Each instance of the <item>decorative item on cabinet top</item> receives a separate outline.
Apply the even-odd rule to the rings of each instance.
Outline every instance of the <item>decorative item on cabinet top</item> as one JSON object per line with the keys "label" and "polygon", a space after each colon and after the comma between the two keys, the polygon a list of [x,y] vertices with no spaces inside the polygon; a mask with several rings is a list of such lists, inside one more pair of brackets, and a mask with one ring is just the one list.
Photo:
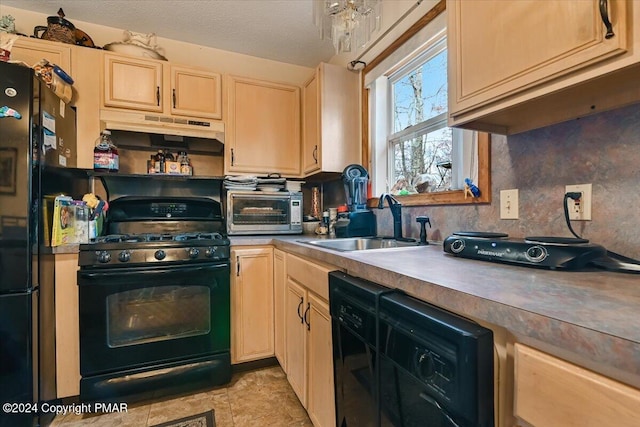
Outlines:
{"label": "decorative item on cabinet top", "polygon": [[59,16],[49,16],[47,19],[47,26],[38,26],[34,27],[34,36],[45,40],[56,41],[69,44],[74,44],[87,47],[95,47],[93,41],[89,35],[83,31],[77,28],[69,21],[64,18],[65,16],[63,9],[61,7],[56,14]]}
{"label": "decorative item on cabinet top", "polygon": [[125,30],[123,36],[123,41],[110,43],[104,46],[105,51],[106,50],[133,56],[163,60],[168,60],[160,53],[164,50],[156,44],[156,37],[155,33],[144,34]]}

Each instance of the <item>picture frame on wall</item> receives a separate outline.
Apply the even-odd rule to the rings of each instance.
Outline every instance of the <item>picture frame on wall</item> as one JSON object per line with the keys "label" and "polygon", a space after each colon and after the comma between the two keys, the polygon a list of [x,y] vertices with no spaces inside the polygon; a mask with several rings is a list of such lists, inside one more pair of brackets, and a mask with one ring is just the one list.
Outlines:
{"label": "picture frame on wall", "polygon": [[16,181],[17,159],[17,148],[0,148],[0,194],[15,195],[16,193]]}

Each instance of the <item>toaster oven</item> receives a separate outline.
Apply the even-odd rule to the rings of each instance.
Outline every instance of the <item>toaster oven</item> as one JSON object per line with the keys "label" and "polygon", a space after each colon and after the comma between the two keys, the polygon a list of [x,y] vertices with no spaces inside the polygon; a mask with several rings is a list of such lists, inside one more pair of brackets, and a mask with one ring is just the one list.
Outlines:
{"label": "toaster oven", "polygon": [[272,191],[274,192],[229,190],[226,195],[226,210],[227,234],[232,235],[273,234],[302,234],[302,213],[303,201],[301,192],[288,192]]}

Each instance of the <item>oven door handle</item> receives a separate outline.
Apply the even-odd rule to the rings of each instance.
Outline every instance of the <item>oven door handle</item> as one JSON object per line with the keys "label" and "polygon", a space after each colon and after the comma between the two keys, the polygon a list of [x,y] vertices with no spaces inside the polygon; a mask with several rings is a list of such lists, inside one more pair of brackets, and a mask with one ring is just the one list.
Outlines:
{"label": "oven door handle", "polygon": [[225,268],[230,269],[230,264],[227,262],[213,265],[203,265],[195,266],[191,265],[187,266],[161,266],[123,268],[114,268],[112,269],[84,271],[80,270],[79,273],[80,277],[91,279],[102,277],[115,277],[135,272],[138,273],[143,272],[150,275],[157,275],[169,273],[178,273],[183,274],[200,273],[213,270],[221,270]]}

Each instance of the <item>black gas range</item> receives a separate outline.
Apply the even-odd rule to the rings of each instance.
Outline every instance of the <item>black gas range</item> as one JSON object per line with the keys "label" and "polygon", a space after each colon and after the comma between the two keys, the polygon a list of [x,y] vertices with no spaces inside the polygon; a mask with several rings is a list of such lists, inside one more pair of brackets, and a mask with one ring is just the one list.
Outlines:
{"label": "black gas range", "polygon": [[86,401],[119,398],[145,398],[151,391],[154,396],[226,384],[231,379],[230,346],[230,242],[226,236],[220,196],[221,180],[150,179],[143,177],[116,176],[103,180],[108,193],[109,206],[104,234],[91,243],[80,245],[78,280],[80,340],[80,399]]}
{"label": "black gas range", "polygon": [[443,248],[445,252],[461,257],[487,261],[551,269],[574,270],[585,268],[595,261],[607,257],[607,251],[603,246],[591,243],[587,239],[556,237],[536,236],[521,239],[511,238],[505,233],[463,231],[454,233],[443,241]]}

